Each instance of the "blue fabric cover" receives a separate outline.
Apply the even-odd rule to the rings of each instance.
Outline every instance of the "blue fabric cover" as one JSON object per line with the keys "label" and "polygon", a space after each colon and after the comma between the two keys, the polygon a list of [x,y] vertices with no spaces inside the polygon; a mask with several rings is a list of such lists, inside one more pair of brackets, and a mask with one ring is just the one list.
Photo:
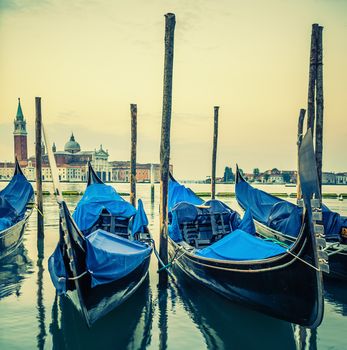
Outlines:
{"label": "blue fabric cover", "polygon": [[63,258],[61,252],[60,245],[58,244],[53,254],[49,257],[48,262],[48,267],[51,279],[57,291],[58,295],[61,295],[66,293],[66,281],[68,276],[67,275],[63,260]]}
{"label": "blue fabric cover", "polygon": [[[232,230],[236,230],[241,223],[241,219],[238,213],[230,208],[224,203],[218,200],[209,200],[205,202],[201,199],[190,189],[171,179],[170,178],[168,196],[169,220],[170,224],[168,228],[170,238],[177,242],[182,241],[183,237],[180,228],[180,224],[187,222],[194,223],[197,219],[201,225],[208,219],[211,213],[217,214],[222,212],[227,225],[230,225]],[[244,228],[251,234],[255,234],[255,227],[250,212],[243,221]],[[196,206],[205,206],[210,208],[201,208]]]}
{"label": "blue fabric cover", "polygon": [[[300,230],[302,218],[302,209],[296,205],[285,200],[278,198],[258,189],[254,188],[244,180],[235,184],[235,188],[237,199],[243,208],[251,210],[252,215],[256,220],[273,229],[283,233],[294,237],[298,236]],[[347,219],[332,211],[327,207],[324,204],[322,208],[323,216],[323,223],[327,239],[340,239],[340,234],[342,227],[347,227]]]}
{"label": "blue fabric cover", "polygon": [[125,276],[130,273],[135,269],[151,254],[152,248],[143,243],[129,240],[107,232],[103,230],[96,230],[86,237],[86,245],[87,249],[86,264],[88,269],[92,276],[92,288],[100,284],[109,283],[117,280]]}
{"label": "blue fabric cover", "polygon": [[138,203],[137,212],[136,212],[133,223],[132,228],[132,235],[133,235],[139,232],[144,232],[148,225],[148,219],[144,209],[142,200],[140,199],[139,198]]}
{"label": "blue fabric cover", "polygon": [[168,199],[168,211],[171,212],[173,208],[177,203],[181,202],[185,202],[197,205],[201,205],[204,201],[200,198],[189,188],[188,188],[181,184],[171,179],[169,180]]}
{"label": "blue fabric cover", "polygon": [[111,215],[121,217],[127,219],[135,215],[137,210],[128,202],[123,199],[116,191],[113,187],[103,184],[92,184],[86,188],[86,190],[82,198],[79,202],[73,215],[75,221],[80,230],[85,231],[92,227],[98,219],[103,209],[106,209]]}
{"label": "blue fabric cover", "polygon": [[23,219],[26,209],[27,205],[33,196],[34,192],[32,186],[25,177],[23,174],[18,174],[13,176],[13,177],[9,183],[0,193],[0,231],[4,230],[13,225],[19,221]]}
{"label": "blue fabric cover", "polygon": [[242,219],[242,220],[238,226],[238,229],[248,233],[254,235],[256,234],[256,230],[255,225],[253,220],[252,215],[250,210],[246,210],[246,211]]}
{"label": "blue fabric cover", "polygon": [[237,261],[252,260],[259,260],[271,257],[284,253],[287,250],[275,243],[263,240],[239,229],[238,229],[211,245],[196,252],[196,255],[208,258],[223,260],[233,260]]}

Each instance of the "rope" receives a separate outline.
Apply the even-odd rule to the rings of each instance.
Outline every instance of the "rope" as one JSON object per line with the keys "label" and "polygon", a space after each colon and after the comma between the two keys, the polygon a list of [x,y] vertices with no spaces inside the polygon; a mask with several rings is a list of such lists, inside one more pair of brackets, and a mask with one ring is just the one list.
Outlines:
{"label": "rope", "polygon": [[34,206],[37,210],[39,214],[43,217],[44,217],[44,215],[38,207],[37,203],[34,203]]}
{"label": "rope", "polygon": [[[159,272],[165,269],[171,278],[174,279],[174,277],[170,271],[168,270],[168,266],[165,265],[161,259],[155,245],[155,242],[152,238],[151,241],[153,245],[153,250],[156,257],[160,265],[163,266],[156,272]],[[169,265],[168,263],[167,265]]]}
{"label": "rope", "polygon": [[257,234],[265,239],[265,240],[270,241],[271,241],[280,245],[284,247],[284,248],[288,248],[289,246],[289,245],[274,238],[269,237],[261,233],[257,232]]}
{"label": "rope", "polygon": [[321,271],[320,269],[314,266],[306,261],[302,259],[298,256],[293,253],[288,249],[286,252],[288,253],[302,262],[315,270],[319,272]]}
{"label": "rope", "polygon": [[[85,271],[83,272],[79,275],[75,277],[71,277],[67,278],[68,279],[67,280],[71,280],[72,281],[77,280],[82,277],[88,273],[88,271]],[[59,281],[66,280],[66,279],[65,277],[58,277],[58,279]]]}

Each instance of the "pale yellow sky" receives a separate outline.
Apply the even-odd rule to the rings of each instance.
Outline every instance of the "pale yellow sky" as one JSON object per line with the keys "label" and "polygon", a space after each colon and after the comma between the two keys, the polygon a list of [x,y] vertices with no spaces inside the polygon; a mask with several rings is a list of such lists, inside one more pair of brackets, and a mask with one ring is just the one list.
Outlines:
{"label": "pale yellow sky", "polygon": [[294,169],[296,165],[296,132],[299,109],[307,105],[308,66],[311,25],[315,22],[323,25],[325,110],[324,169],[336,171],[347,171],[346,143],[347,137],[347,88],[347,0],[288,0],[284,1],[188,0],[79,1],[59,0],[0,0],[0,160],[13,160],[13,121],[17,106],[17,97],[21,97],[23,110],[28,124],[29,155],[34,153],[34,96],[42,96],[43,116],[51,139],[62,149],[72,130],[83,149],[94,149],[102,143],[109,151],[111,160],[126,160],[130,154],[130,103],[138,103],[138,161],[143,162],[157,162],[159,158],[160,129],[162,102],[164,14],[172,11],[176,14],[171,157],[177,178],[203,178],[210,173],[213,114],[213,105],[220,105],[220,127],[217,164],[217,175],[222,175],[225,165],[233,165],[238,162],[243,169],[250,172],[255,166],[263,170],[269,168]]}

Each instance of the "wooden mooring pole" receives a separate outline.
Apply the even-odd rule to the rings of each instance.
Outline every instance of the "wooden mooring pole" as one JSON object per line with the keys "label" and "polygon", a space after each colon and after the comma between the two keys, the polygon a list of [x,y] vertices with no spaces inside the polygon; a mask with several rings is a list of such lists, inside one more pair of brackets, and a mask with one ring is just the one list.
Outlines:
{"label": "wooden mooring pole", "polygon": [[216,173],[216,163],[217,153],[218,133],[218,120],[219,106],[214,106],[214,125],[213,142],[212,161],[212,165],[211,186],[211,199],[215,199],[215,193]]}
{"label": "wooden mooring pole", "polygon": [[35,100],[36,117],[35,122],[35,146],[36,168],[36,187],[37,195],[36,193],[37,207],[37,230],[38,238],[44,238],[44,228],[43,207],[42,184],[42,124],[41,101],[41,97],[36,97]]}
{"label": "wooden mooring pole", "polygon": [[323,48],[322,37],[323,27],[318,25],[317,42],[317,57],[316,90],[316,128],[315,147],[317,170],[319,184],[320,194],[322,194],[322,166],[323,144],[323,117],[324,107],[323,84]]}
{"label": "wooden mooring pole", "polygon": [[130,170],[130,203],[134,206],[136,206],[136,159],[137,137],[137,106],[136,104],[132,104],[130,105],[131,115],[131,147]]}
{"label": "wooden mooring pole", "polygon": [[312,24],[311,45],[310,57],[309,74],[308,96],[307,119],[307,129],[311,128],[312,133],[314,134],[315,116],[315,93],[316,77],[317,69],[316,71],[317,63],[317,44],[318,24]]}
{"label": "wooden mooring pole", "polygon": [[[160,159],[160,240],[159,255],[163,263],[166,265],[168,264],[168,190],[169,172],[170,150],[170,136],[171,120],[172,98],[172,85],[173,67],[174,43],[175,15],[171,13],[165,14],[165,47],[164,70],[163,95],[162,123],[161,136]],[[167,285],[168,276],[166,269],[162,269],[159,275],[159,284],[163,286]]]}
{"label": "wooden mooring pole", "polygon": [[150,171],[150,175],[151,191],[151,201],[153,204],[155,196],[154,177],[154,166],[155,165],[151,164]]}
{"label": "wooden mooring pole", "polygon": [[298,151],[297,154],[297,199],[298,201],[301,197],[301,190],[299,172],[299,149],[302,141],[303,135],[303,126],[306,110],[304,109],[300,109],[300,111],[298,121],[298,125],[297,144]]}

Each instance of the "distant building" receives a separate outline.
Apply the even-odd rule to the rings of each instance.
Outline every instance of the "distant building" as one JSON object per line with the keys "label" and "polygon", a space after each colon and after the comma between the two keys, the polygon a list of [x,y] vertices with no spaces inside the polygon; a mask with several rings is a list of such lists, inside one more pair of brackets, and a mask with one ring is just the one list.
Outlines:
{"label": "distant building", "polygon": [[[106,182],[113,181],[128,182],[130,178],[130,161],[118,161],[108,162],[109,155],[108,150],[103,149],[102,145],[93,151],[84,151],[76,140],[73,132],[68,141],[65,143],[63,152],[58,150],[55,142],[53,142],[52,149],[57,166],[59,179],[61,181],[72,182],[87,181],[88,162],[90,162],[99,177]],[[20,99],[18,99],[17,113],[14,122],[14,154],[18,159],[25,175],[29,180],[34,181],[36,176],[36,158],[33,156],[28,158],[27,147],[27,138],[26,123],[21,106]],[[137,182],[150,182],[152,177],[155,182],[160,181],[160,165],[147,163],[145,164],[137,164],[136,176]],[[42,145],[42,177],[43,181],[51,181],[52,177],[47,154],[44,145]],[[0,179],[8,180],[13,177],[14,167],[14,162],[0,162]],[[169,171],[173,171],[172,164]]]}
{"label": "distant building", "polygon": [[329,184],[336,184],[336,174],[332,172],[323,172],[322,175],[322,184],[326,185]]}
{"label": "distant building", "polygon": [[[137,163],[136,166],[136,182],[151,182],[151,168],[153,173],[153,182],[160,182],[160,164],[146,163],[145,164]],[[111,161],[110,163],[112,174],[112,181],[119,182],[126,182],[130,181],[130,161]],[[170,165],[170,170],[173,174],[173,167],[174,166]]]}
{"label": "distant building", "polygon": [[[92,164],[94,169],[99,177],[104,181],[111,181],[111,168],[108,162],[109,153],[103,149],[102,144],[98,150],[90,151],[82,151],[79,143],[75,139],[73,132],[64,146],[64,151],[58,151],[54,142],[52,148],[52,149],[56,162],[58,170],[59,180],[64,181],[76,182],[81,181],[86,181],[87,175],[88,161]],[[50,181],[52,180],[47,153],[42,156],[42,171],[43,181]],[[35,180],[35,168],[36,160],[34,156],[29,158],[27,169],[24,170],[30,180]]]}
{"label": "distant building", "polygon": [[341,185],[346,185],[347,183],[347,172],[343,172],[345,173],[337,173],[336,176],[336,184]]}

